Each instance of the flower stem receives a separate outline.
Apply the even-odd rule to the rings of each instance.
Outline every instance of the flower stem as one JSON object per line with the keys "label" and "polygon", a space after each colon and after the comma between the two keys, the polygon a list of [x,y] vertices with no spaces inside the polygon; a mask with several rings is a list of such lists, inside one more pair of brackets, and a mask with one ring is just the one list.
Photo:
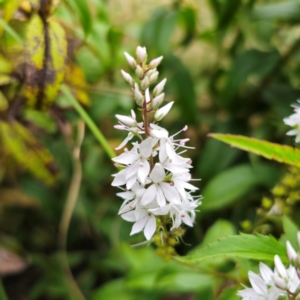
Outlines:
{"label": "flower stem", "polygon": [[[149,124],[148,117],[147,106],[146,99],[143,104],[143,109],[144,125],[146,138],[150,135],[149,130]],[[153,157],[151,154],[150,159],[150,169],[152,170],[154,166]]]}
{"label": "flower stem", "polygon": [[61,89],[65,96],[81,117],[92,132],[95,137],[99,142],[103,148],[104,150],[110,158],[114,158],[116,155],[114,151],[110,146],[108,142],[102,133],[90,117],[74,97],[67,86],[66,85],[62,85]]}

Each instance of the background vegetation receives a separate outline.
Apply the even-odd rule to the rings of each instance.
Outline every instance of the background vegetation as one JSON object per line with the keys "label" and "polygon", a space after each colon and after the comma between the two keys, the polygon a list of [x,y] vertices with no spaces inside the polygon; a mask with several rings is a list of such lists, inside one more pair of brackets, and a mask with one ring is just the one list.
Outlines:
{"label": "background vegetation", "polygon": [[[181,255],[192,252],[223,236],[241,232],[281,235],[283,229],[294,230],[299,223],[299,169],[287,169],[283,166],[235,149],[207,137],[209,132],[240,134],[279,143],[293,144],[292,138],[285,135],[287,129],[281,120],[292,113],[290,105],[299,98],[300,46],[300,5],[298,0],[197,0],[176,1],[96,0],[0,0],[0,260],[0,271],[9,299],[51,300],[90,299],[154,300],[159,299],[238,299],[235,292],[241,288],[241,283],[247,284],[247,271],[251,268],[255,270],[256,263],[247,260],[222,258],[204,262],[198,267],[190,268],[173,261],[163,261],[151,246],[130,247],[145,240],[142,235],[129,237],[131,225],[117,215],[121,200],[116,197],[116,189],[109,186],[115,169],[109,158],[108,146],[102,138],[101,131],[111,148],[115,148],[125,136],[112,128],[116,123],[115,114],[126,114],[135,105],[129,89],[120,74],[120,69],[130,71],[122,52],[134,53],[137,45],[146,46],[150,59],[161,55],[165,58],[159,68],[161,79],[167,77],[166,93],[168,100],[175,100],[173,110],[164,120],[165,127],[174,134],[187,123],[190,129],[184,133],[196,149],[188,152],[193,161],[195,178],[201,178],[200,186],[204,199],[194,228],[188,229],[177,251]],[[82,105],[96,126],[84,128],[83,121],[91,122],[82,112]],[[75,201],[78,187],[79,194],[75,205]]]}

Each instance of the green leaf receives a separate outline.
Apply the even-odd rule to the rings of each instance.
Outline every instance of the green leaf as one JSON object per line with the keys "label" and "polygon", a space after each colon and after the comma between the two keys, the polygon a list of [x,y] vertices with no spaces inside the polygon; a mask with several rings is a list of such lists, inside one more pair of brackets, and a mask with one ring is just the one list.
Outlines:
{"label": "green leaf", "polygon": [[298,228],[291,219],[286,216],[283,216],[282,220],[283,222],[284,236],[284,240],[287,241],[287,240],[290,241],[290,242],[295,249],[298,249],[297,236]]}
{"label": "green leaf", "polygon": [[216,176],[208,183],[203,191],[203,199],[202,203],[201,210],[212,210],[222,208],[232,203],[247,193],[253,187],[260,183],[264,183],[264,179],[259,176],[259,170],[255,170],[248,164],[243,164],[222,172]]}
{"label": "green leaf", "polygon": [[240,235],[235,235],[222,238],[217,241],[198,251],[190,255],[183,257],[177,257],[176,259],[181,262],[185,263],[189,265],[196,265],[201,264],[202,261],[209,259],[213,259],[217,257],[238,257],[257,260],[264,261],[273,261],[276,254],[281,258],[284,263],[288,262],[286,255],[285,247],[282,243],[277,241],[274,237],[270,236],[246,234],[242,234]]}
{"label": "green leaf", "polygon": [[226,134],[210,134],[209,136],[226,143],[232,146],[264,157],[271,160],[275,160],[279,162],[284,163],[295,166],[300,167],[300,150],[286,145],[282,145],[268,142],[263,140],[260,140],[243,136]]}
{"label": "green leaf", "polygon": [[76,13],[76,14],[79,18],[86,37],[88,36],[92,29],[93,23],[93,18],[92,18],[90,10],[88,6],[88,1],[76,0],[67,0],[68,3]]}

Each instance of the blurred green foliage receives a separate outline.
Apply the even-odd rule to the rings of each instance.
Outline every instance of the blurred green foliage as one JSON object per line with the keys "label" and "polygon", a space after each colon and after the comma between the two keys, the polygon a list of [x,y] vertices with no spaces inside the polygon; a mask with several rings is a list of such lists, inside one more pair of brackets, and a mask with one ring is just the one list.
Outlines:
{"label": "blurred green foliage", "polygon": [[[167,100],[175,100],[174,109],[164,120],[165,127],[174,134],[187,123],[190,129],[184,133],[196,149],[188,152],[193,160],[195,178],[202,178],[200,185],[204,198],[194,229],[188,229],[183,242],[176,250],[182,255],[199,249],[223,236],[234,234],[240,230],[250,232],[255,231],[280,237],[284,227],[288,239],[299,227],[299,200],[283,221],[281,215],[258,217],[257,212],[263,197],[268,195],[286,171],[283,166],[229,147],[206,137],[209,132],[240,134],[279,143],[292,144],[292,138],[285,136],[286,128],[281,119],[291,114],[290,104],[299,99],[300,45],[300,3],[295,0],[231,0],[139,1],[71,0],[53,1],[44,13],[32,4],[40,1],[22,1],[0,0],[0,215],[0,247],[15,255],[8,263],[14,270],[9,272],[0,266],[9,299],[50,300],[80,299],[70,284],[70,279],[62,263],[58,249],[58,231],[73,173],[72,160],[72,149],[79,117],[63,94],[58,92],[61,81],[67,85],[77,100],[81,103],[114,149],[125,136],[113,129],[116,114],[127,114],[135,105],[130,92],[120,75],[120,69],[129,70],[122,52],[134,52],[137,45],[147,46],[150,58],[163,55],[164,59],[159,69],[161,78],[168,78],[166,88]],[[251,261],[241,258],[225,258],[204,261],[199,268],[189,268],[174,261],[166,262],[155,255],[152,247],[133,248],[129,246],[143,241],[142,235],[129,237],[131,225],[123,221],[117,214],[121,201],[115,196],[116,190],[110,186],[111,176],[115,171],[112,163],[91,132],[87,128],[81,150],[82,180],[79,195],[69,230],[67,247],[68,261],[75,279],[86,299],[98,300],[107,299],[165,299],[234,300],[241,283],[247,283],[247,270],[256,270]],[[68,45],[64,68],[60,65],[56,68],[51,62],[58,49],[49,50],[47,69],[59,76],[64,72],[64,79],[56,80],[51,95],[51,105],[29,107],[25,105],[26,92],[37,83],[28,83],[26,68],[28,61],[27,29],[37,17],[47,27],[48,22],[55,22],[64,31]],[[49,81],[38,82],[38,97],[43,102]],[[28,266],[20,268],[20,260]],[[56,180],[52,187],[46,184]],[[43,71],[46,65],[42,58]]]}

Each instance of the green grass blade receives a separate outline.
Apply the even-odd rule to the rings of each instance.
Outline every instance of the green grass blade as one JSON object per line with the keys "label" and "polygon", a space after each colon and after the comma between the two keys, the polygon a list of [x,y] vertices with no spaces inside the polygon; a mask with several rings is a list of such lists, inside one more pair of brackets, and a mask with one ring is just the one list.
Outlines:
{"label": "green grass blade", "polygon": [[23,41],[22,39],[11,26],[9,26],[1,17],[0,20],[0,24],[11,37],[15,39],[19,44],[23,45]]}
{"label": "green grass blade", "polygon": [[78,113],[92,132],[95,137],[99,142],[103,148],[110,158],[113,158],[117,156],[102,133],[98,128],[93,121],[85,111],[74,97],[66,85],[62,85],[61,89],[65,96]]}

